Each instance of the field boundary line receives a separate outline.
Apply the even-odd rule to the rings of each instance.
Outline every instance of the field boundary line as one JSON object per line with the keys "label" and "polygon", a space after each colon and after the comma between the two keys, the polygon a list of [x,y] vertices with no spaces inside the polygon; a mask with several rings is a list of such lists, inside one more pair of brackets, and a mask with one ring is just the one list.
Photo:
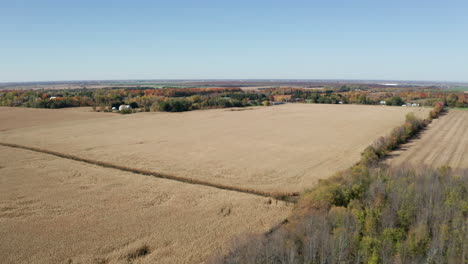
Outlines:
{"label": "field boundary line", "polygon": [[211,187],[219,189],[251,194],[259,196],[267,197],[288,202],[296,202],[300,194],[299,192],[292,192],[288,193],[278,192],[268,192],[252,189],[220,184],[210,182],[196,179],[178,176],[162,173],[151,171],[128,167],[106,162],[84,158],[68,154],[34,147],[10,143],[0,142],[0,146],[10,147],[12,148],[23,149],[51,155],[66,159],[82,162],[107,168],[110,168],[133,173],[165,179],[186,183]]}

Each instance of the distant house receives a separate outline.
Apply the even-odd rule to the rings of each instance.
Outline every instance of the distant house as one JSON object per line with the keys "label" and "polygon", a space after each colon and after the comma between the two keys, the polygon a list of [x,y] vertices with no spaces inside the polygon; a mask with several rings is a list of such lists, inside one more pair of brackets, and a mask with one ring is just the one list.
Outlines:
{"label": "distant house", "polygon": [[119,111],[121,111],[127,109],[131,109],[131,106],[129,105],[120,105],[119,107]]}
{"label": "distant house", "polygon": [[413,103],[407,103],[401,106],[410,107],[419,107],[420,105],[421,104]]}

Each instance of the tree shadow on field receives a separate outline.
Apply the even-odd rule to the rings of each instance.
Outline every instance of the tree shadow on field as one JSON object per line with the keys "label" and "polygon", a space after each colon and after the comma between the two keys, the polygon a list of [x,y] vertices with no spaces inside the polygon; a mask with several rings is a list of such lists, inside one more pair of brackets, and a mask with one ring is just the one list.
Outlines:
{"label": "tree shadow on field", "polygon": [[448,114],[450,110],[449,108],[448,110],[446,110],[442,112],[439,113],[439,118],[444,116]]}
{"label": "tree shadow on field", "polygon": [[428,131],[428,125],[420,130],[406,142],[397,147],[380,160],[380,163],[384,163],[387,161],[400,156],[402,152],[408,150],[411,146],[412,143],[422,138],[423,134],[427,129]]}

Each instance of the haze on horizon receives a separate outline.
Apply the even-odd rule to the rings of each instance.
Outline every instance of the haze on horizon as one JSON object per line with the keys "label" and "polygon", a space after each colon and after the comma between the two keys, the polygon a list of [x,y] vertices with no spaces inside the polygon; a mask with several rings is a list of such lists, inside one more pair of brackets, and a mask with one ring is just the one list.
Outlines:
{"label": "haze on horizon", "polygon": [[3,3],[0,19],[0,82],[14,82],[70,80],[179,79],[339,79],[394,80],[468,81],[467,53],[468,3],[464,1],[362,1],[247,1],[226,2],[216,1],[98,1],[71,2],[46,0],[42,1],[10,1]]}

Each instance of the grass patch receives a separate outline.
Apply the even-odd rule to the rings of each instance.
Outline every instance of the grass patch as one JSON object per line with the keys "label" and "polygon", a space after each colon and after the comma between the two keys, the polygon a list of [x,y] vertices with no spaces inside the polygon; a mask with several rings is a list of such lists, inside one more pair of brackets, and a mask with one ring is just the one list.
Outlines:
{"label": "grass patch", "polygon": [[447,109],[451,109],[456,110],[461,110],[468,111],[468,108],[454,107],[451,107]]}
{"label": "grass patch", "polygon": [[456,86],[458,87],[453,87],[447,90],[452,91],[468,91],[468,86]]}

